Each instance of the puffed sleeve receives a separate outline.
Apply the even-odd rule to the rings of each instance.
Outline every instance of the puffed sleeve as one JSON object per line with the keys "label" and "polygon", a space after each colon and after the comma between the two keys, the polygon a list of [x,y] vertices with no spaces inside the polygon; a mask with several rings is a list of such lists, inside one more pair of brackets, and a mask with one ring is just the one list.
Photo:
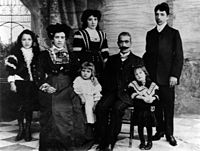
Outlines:
{"label": "puffed sleeve", "polygon": [[73,52],[79,52],[83,49],[84,45],[84,41],[83,37],[80,32],[81,31],[77,31],[76,33],[75,31],[73,42]]}
{"label": "puffed sleeve", "polygon": [[8,76],[7,80],[8,82],[12,82],[15,81],[15,76],[17,67],[18,61],[17,57],[14,55],[10,55],[6,57],[4,61],[5,61],[6,70],[8,71]]}
{"label": "puffed sleeve", "polygon": [[106,33],[101,31],[100,33],[101,33],[103,41],[102,40],[101,52],[103,59],[110,57],[109,56],[109,51],[107,39]]}
{"label": "puffed sleeve", "polygon": [[5,58],[5,63],[6,69],[9,73],[9,75],[14,75],[17,67],[18,60],[16,56],[14,55],[9,55],[9,56]]}
{"label": "puffed sleeve", "polygon": [[82,87],[81,89],[81,84],[80,77],[77,77],[73,82],[73,88],[75,93],[78,94],[82,94],[83,92]]}

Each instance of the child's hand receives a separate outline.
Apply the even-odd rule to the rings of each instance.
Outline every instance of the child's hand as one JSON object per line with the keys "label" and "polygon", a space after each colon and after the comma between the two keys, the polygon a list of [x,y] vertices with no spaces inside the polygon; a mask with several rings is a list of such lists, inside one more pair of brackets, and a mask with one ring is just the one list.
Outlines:
{"label": "child's hand", "polygon": [[11,82],[10,85],[10,90],[16,93],[17,92],[17,88],[16,87],[15,82]]}
{"label": "child's hand", "polygon": [[154,97],[148,96],[150,97],[144,97],[144,101],[147,103],[152,103],[155,99],[155,97]]}
{"label": "child's hand", "polygon": [[132,93],[131,95],[131,99],[132,99],[136,98],[141,99],[140,97],[141,96],[137,94],[139,93]]}
{"label": "child's hand", "polygon": [[85,101],[84,97],[82,100],[81,98],[81,103],[84,105],[86,101]]}
{"label": "child's hand", "polygon": [[143,99],[145,103],[149,103],[149,98],[147,97],[143,97]]}
{"label": "child's hand", "polygon": [[83,94],[79,94],[79,96],[81,99],[81,103],[84,105],[86,101],[86,100]]}
{"label": "child's hand", "polygon": [[157,98],[154,97],[150,97],[150,103],[151,103]]}
{"label": "child's hand", "polygon": [[97,103],[99,102],[97,101],[94,102],[93,111],[95,111]]}

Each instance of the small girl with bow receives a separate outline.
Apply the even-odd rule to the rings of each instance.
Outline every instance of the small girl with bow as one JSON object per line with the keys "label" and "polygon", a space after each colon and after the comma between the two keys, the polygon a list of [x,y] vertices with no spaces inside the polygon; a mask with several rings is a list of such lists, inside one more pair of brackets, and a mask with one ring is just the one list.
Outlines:
{"label": "small girl with bow", "polygon": [[84,106],[85,113],[87,121],[87,126],[86,134],[89,140],[93,139],[94,137],[94,128],[96,120],[96,117],[94,111],[97,103],[101,98],[102,96],[100,92],[101,92],[102,88],[97,79],[95,76],[95,67],[93,63],[89,62],[85,62],[83,63],[82,63],[80,72],[80,76],[79,76],[74,80],[73,85],[74,90],[76,94],[78,94],[81,99],[81,102]]}

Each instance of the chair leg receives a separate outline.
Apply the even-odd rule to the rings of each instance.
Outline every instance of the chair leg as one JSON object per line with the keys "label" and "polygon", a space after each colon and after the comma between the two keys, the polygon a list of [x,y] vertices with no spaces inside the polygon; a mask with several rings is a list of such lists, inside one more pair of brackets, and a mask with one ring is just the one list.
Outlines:
{"label": "chair leg", "polygon": [[134,120],[133,122],[134,118],[133,120],[134,109],[131,109],[131,113],[130,122],[130,132],[129,145],[130,149],[132,146],[132,140],[134,136]]}

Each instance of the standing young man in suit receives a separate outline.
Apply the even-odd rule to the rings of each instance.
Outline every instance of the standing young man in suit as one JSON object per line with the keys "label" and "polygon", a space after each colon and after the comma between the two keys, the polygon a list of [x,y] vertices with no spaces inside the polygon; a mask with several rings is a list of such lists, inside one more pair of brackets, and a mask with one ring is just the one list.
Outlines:
{"label": "standing young man in suit", "polygon": [[[126,92],[126,89],[133,76],[132,71],[135,66],[142,65],[143,63],[141,58],[135,55],[131,51],[131,46],[132,42],[131,39],[131,35],[127,32],[121,32],[118,37],[118,44],[120,51],[118,54],[109,57],[106,63],[104,73],[102,86],[104,91],[102,92],[103,96],[97,105],[96,111],[97,117],[97,122],[99,137],[100,137],[98,149],[102,151],[112,150],[117,140],[117,137],[121,129],[122,122],[122,118],[124,114],[125,110],[128,106],[132,105],[132,101]],[[109,113],[110,115],[110,123],[109,120]]]}
{"label": "standing young man in suit", "polygon": [[167,22],[169,15],[169,7],[167,3],[161,3],[156,6],[154,10],[156,23],[157,23],[156,27],[151,30],[147,32],[146,41],[146,51],[143,57],[145,65],[153,81],[155,81],[159,86],[160,103],[156,112],[158,124],[156,128],[157,133],[153,136],[153,140],[158,140],[165,135],[168,142],[173,146],[178,145],[173,135],[174,126],[173,122],[174,114],[174,107],[175,93],[174,86],[178,84],[182,69],[183,65],[183,54],[182,43],[179,31],[173,28],[168,26]]}

